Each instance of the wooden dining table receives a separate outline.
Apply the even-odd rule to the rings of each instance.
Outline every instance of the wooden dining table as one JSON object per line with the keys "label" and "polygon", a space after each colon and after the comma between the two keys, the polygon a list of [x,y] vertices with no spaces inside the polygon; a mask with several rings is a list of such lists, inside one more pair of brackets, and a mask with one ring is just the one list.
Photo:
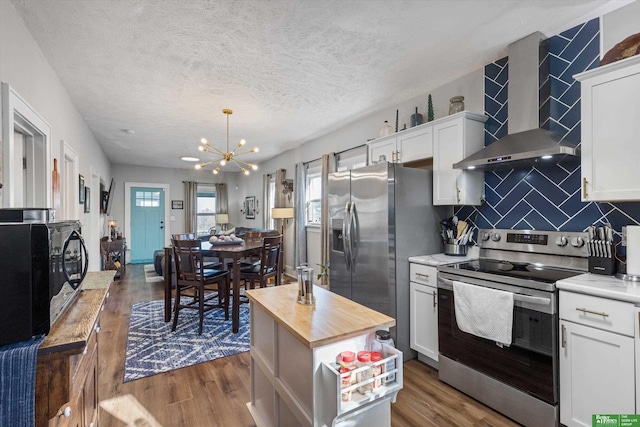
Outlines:
{"label": "wooden dining table", "polygon": [[[225,267],[227,266],[227,260],[232,260],[233,269],[231,270],[233,279],[230,282],[233,290],[232,295],[232,329],[233,333],[237,333],[239,329],[240,287],[240,266],[238,261],[242,258],[256,254],[259,254],[263,245],[261,241],[251,242],[242,241],[240,244],[212,244],[203,240],[201,247],[201,253],[202,257],[218,257]],[[171,247],[165,247],[164,276],[164,319],[166,323],[171,320],[171,307],[173,275],[173,268],[172,264],[173,255]]]}

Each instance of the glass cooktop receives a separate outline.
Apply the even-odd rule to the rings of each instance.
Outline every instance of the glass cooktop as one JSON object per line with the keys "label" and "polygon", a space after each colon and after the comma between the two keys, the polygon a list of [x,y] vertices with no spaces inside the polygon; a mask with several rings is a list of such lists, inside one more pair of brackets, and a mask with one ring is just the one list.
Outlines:
{"label": "glass cooktop", "polygon": [[575,276],[583,272],[578,271],[547,267],[529,263],[488,259],[480,259],[467,262],[463,262],[455,264],[446,265],[443,270],[453,269],[458,270],[459,274],[464,274],[459,270],[465,270],[471,272],[475,272],[474,276],[478,277],[482,275],[495,275],[523,279],[552,284],[560,280]]}

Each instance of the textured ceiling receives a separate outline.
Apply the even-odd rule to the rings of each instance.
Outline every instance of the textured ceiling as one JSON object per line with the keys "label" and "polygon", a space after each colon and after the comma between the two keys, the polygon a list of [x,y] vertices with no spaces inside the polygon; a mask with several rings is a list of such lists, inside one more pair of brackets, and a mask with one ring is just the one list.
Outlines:
{"label": "textured ceiling", "polygon": [[245,137],[248,147],[258,146],[261,152],[244,158],[257,163],[376,111],[433,89],[505,55],[508,44],[537,30],[549,36],[594,16],[596,9],[611,9],[630,2],[563,0],[492,1],[308,0],[260,0],[214,1],[192,0],[10,0],[40,47],[108,157],[113,163],[188,168],[194,166],[180,160],[180,156],[195,155],[208,160],[196,150],[202,136],[223,149],[226,139],[224,107],[235,110],[230,117],[230,144]]}

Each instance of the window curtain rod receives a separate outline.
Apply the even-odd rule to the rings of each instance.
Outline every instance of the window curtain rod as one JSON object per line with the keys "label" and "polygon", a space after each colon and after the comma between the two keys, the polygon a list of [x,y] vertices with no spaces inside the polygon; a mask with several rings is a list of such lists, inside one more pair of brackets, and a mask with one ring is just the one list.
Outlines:
{"label": "window curtain rod", "polygon": [[182,181],[183,184],[189,182],[194,182],[195,184],[202,185],[209,185],[224,184],[228,184],[224,182],[206,182],[188,181]]}
{"label": "window curtain rod", "polygon": [[[363,147],[367,145],[366,143],[337,152],[334,153],[335,157],[343,153],[353,150]],[[321,161],[322,157],[305,162],[302,162],[304,166],[306,166],[314,162]]]}

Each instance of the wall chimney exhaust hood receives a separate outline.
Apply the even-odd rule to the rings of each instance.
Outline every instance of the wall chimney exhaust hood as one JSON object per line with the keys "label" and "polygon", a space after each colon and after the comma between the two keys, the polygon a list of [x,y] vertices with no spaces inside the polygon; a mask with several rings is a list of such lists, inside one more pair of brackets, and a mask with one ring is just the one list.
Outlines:
{"label": "wall chimney exhaust hood", "polygon": [[561,141],[560,136],[544,128],[549,126],[550,106],[550,90],[548,52],[548,41],[541,33],[537,32],[509,45],[508,122],[508,135],[488,145],[484,148],[452,166],[458,169],[495,170],[529,166],[544,162],[556,163],[567,156],[580,156],[579,148],[566,141]]}

